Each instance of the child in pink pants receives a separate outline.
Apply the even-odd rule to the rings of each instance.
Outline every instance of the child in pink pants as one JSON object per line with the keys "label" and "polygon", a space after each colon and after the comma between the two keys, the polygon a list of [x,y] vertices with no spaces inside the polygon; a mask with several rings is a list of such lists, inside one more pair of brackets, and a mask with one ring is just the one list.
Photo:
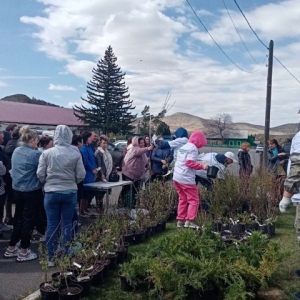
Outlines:
{"label": "child in pink pants", "polygon": [[180,148],[177,153],[177,162],[176,160],[173,176],[174,184],[179,197],[178,211],[177,216],[178,221],[177,226],[178,227],[199,228],[193,222],[197,216],[197,214],[200,202],[199,196],[195,179],[195,171],[203,169],[207,171],[208,166],[197,163],[198,153],[198,149],[204,147],[207,143],[206,137],[204,135],[201,131],[194,131],[191,135],[189,139],[187,144]]}

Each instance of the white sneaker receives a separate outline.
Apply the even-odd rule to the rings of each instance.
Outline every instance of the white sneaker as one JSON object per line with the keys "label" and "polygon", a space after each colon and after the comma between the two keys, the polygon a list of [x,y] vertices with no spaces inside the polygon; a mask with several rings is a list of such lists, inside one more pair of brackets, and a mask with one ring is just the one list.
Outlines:
{"label": "white sneaker", "polygon": [[0,232],[4,232],[9,231],[13,229],[13,227],[8,225],[4,223],[1,223],[0,226]]}
{"label": "white sneaker", "polygon": [[27,249],[27,252],[28,253],[24,254],[21,252],[19,252],[19,254],[16,260],[18,262],[22,262],[31,261],[37,259],[37,254],[33,252],[29,249]]}
{"label": "white sneaker", "polygon": [[200,227],[192,222],[190,221],[185,221],[184,227],[187,228],[197,229],[197,231]]}
{"label": "white sneaker", "polygon": [[178,221],[177,224],[177,228],[183,228],[185,224],[185,222],[183,221]]}
{"label": "white sneaker", "polygon": [[48,267],[55,267],[55,263],[52,261],[48,261]]}

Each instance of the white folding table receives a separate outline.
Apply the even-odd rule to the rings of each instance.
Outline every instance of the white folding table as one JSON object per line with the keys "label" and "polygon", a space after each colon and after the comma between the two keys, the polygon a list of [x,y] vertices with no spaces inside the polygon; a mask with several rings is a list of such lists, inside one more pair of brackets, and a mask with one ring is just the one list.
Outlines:
{"label": "white folding table", "polygon": [[109,190],[112,188],[121,186],[130,185],[130,201],[129,208],[131,208],[132,202],[132,186],[133,182],[131,181],[125,181],[121,180],[117,182],[106,182],[100,181],[87,184],[84,184],[84,189],[96,191],[105,191],[106,193],[106,211],[108,210],[109,206]]}

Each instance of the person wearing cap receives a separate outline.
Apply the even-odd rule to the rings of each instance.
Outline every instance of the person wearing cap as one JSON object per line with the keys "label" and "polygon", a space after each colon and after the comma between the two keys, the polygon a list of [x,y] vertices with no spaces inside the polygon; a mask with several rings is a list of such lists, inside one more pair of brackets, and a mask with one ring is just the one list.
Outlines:
{"label": "person wearing cap", "polygon": [[[200,163],[207,164],[211,166],[216,166],[219,170],[217,176],[220,179],[224,179],[224,176],[226,167],[234,162],[237,163],[234,153],[230,152],[226,152],[225,154],[220,154],[213,152],[209,153],[203,153],[198,156],[198,161],[200,161]],[[197,170],[196,173],[196,183],[200,182],[202,184],[207,187],[210,187],[213,183],[208,179],[207,174],[207,170]]]}

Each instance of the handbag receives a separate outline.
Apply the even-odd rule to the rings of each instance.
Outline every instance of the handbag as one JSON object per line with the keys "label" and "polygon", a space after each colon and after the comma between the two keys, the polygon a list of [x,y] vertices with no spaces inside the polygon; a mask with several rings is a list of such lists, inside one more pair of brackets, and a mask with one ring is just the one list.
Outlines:
{"label": "handbag", "polygon": [[120,179],[120,177],[116,171],[113,171],[109,176],[109,177],[108,181],[111,182],[118,182]]}

